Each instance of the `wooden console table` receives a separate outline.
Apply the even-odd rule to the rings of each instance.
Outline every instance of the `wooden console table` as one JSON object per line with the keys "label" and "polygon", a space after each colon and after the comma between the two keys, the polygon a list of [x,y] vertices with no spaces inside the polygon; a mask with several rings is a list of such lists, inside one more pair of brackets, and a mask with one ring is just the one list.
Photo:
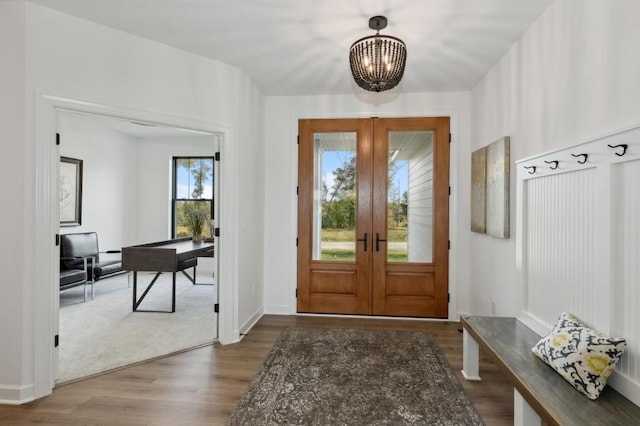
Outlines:
{"label": "wooden console table", "polygon": [[[197,257],[207,257],[212,255],[215,246],[213,242],[194,243],[190,237],[126,247],[122,248],[122,269],[133,272],[133,312],[175,312],[176,286],[176,273],[194,267],[193,279],[189,277],[194,284],[197,262]],[[172,272],[172,311],[153,311],[138,309],[139,306],[163,272]],[[137,296],[137,271],[156,272],[155,276],[139,298]]]}

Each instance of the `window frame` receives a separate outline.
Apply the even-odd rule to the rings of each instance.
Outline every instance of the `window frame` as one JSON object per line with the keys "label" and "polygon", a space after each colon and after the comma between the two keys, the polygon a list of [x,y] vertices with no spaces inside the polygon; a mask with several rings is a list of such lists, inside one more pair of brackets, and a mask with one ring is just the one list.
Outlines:
{"label": "window frame", "polygon": [[[215,218],[215,167],[215,154],[210,156],[172,156],[172,184],[171,207],[171,238],[175,240],[177,232],[177,215],[176,209],[179,202],[193,201],[198,202],[210,202],[210,216],[213,221]],[[183,159],[202,160],[211,160],[212,166],[211,176],[212,184],[212,194],[211,198],[201,198],[197,199],[193,198],[177,198],[177,164],[179,160],[185,160]]]}

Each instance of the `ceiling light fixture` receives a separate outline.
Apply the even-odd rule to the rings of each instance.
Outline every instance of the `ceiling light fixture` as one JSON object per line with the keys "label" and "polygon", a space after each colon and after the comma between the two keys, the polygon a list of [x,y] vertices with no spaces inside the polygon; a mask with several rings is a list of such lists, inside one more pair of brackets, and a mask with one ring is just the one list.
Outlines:
{"label": "ceiling light fixture", "polygon": [[378,92],[391,89],[397,85],[402,78],[405,69],[407,52],[405,43],[398,38],[379,34],[380,30],[387,27],[387,18],[383,16],[375,16],[369,19],[369,27],[377,31],[375,35],[362,38],[353,43],[350,49],[349,58],[352,74],[358,86],[366,90]]}

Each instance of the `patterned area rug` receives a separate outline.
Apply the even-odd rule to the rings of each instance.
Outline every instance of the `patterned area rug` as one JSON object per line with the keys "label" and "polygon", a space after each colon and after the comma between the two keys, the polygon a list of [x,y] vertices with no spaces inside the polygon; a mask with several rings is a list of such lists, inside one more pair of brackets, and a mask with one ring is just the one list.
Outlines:
{"label": "patterned area rug", "polygon": [[287,328],[282,333],[229,420],[229,425],[438,425],[482,425],[483,423],[430,334],[417,332],[296,328]]}

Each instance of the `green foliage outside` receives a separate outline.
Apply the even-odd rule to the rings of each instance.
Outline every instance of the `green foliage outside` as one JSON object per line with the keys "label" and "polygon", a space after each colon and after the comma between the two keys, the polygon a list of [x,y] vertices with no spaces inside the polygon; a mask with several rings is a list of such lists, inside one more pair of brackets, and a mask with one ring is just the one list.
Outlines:
{"label": "green foliage outside", "polygon": [[210,235],[211,203],[210,201],[184,201],[176,203],[176,237],[180,237],[193,236],[196,230],[194,226],[198,221],[202,221],[201,235]]}
{"label": "green foliage outside", "polygon": [[[327,249],[321,251],[321,260],[334,261],[355,261],[355,252],[351,250]],[[387,260],[390,262],[407,262],[407,255],[406,251],[400,251],[388,250],[387,255]]]}
{"label": "green foliage outside", "polygon": [[213,185],[213,158],[178,158],[176,161],[176,167],[181,168],[187,171],[187,190],[190,200],[176,202],[176,237],[184,237],[196,234],[207,236],[211,234],[210,225],[212,205],[212,201],[207,199],[203,199],[205,184]]}
{"label": "green foliage outside", "polygon": [[[355,239],[354,229],[322,229],[321,241],[326,242],[353,242]],[[390,242],[407,242],[407,227],[401,228],[389,229],[387,233],[387,240]]]}
{"label": "green foliage outside", "polygon": [[[356,240],[355,232],[356,220],[356,197],[355,193],[356,161],[355,156],[350,155],[341,167],[336,168],[333,173],[333,184],[330,189],[323,183],[322,221],[321,238],[322,242],[352,242]],[[393,184],[393,178],[402,166],[391,161],[389,168],[389,195],[387,205],[387,220],[390,227],[387,231],[387,241],[392,242],[407,242],[407,191],[401,194],[399,188]],[[355,261],[355,251],[347,249],[332,249],[321,250],[321,260],[344,261]],[[387,260],[391,262],[407,262],[407,250],[387,250]],[[371,239],[369,244],[374,244]]]}
{"label": "green foliage outside", "polygon": [[[322,241],[353,241],[353,230],[356,224],[356,156],[349,152],[349,155],[341,167],[336,168],[333,172],[333,184],[330,189],[323,183],[322,188],[323,194],[322,201]],[[403,168],[403,164],[391,160],[389,167],[389,177],[387,209],[387,220],[390,228],[388,237],[388,241],[406,241],[408,195],[406,191],[401,193],[399,187],[393,183],[395,175]],[[345,231],[342,235],[339,230]]]}

